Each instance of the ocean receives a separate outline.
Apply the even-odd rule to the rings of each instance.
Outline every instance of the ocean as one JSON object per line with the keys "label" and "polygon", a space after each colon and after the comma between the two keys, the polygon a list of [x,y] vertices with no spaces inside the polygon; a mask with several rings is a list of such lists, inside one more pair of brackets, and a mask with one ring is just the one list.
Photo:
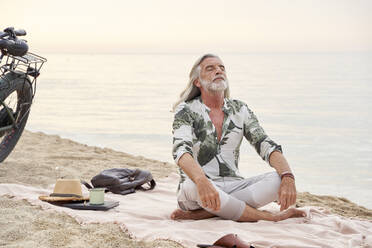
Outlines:
{"label": "ocean", "polygon": [[[345,197],[365,207],[372,208],[372,53],[237,53],[235,54],[219,54],[225,64],[230,85],[232,98],[243,100],[255,113],[266,132],[273,140],[282,145],[284,154],[296,176],[297,191],[325,195],[332,195]],[[41,54],[48,59],[38,81],[36,96],[26,128],[32,131],[39,131],[49,134],[56,134],[89,145],[111,148],[128,153],[168,162],[173,162],[171,154],[172,138],[171,130],[173,115],[170,111],[179,94],[187,84],[189,70],[200,54]],[[272,170],[244,140],[241,149],[241,156],[239,166],[242,174],[247,177]]]}

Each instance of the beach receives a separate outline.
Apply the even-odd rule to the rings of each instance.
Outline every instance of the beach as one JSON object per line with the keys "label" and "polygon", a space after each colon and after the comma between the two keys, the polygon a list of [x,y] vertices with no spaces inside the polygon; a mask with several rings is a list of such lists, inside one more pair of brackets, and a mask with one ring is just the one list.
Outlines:
{"label": "beach", "polygon": [[[25,131],[12,154],[0,165],[0,183],[14,183],[45,188],[55,183],[57,178],[78,178],[88,181],[102,170],[116,167],[129,168],[137,168],[151,171],[156,181],[163,178],[178,170],[176,165],[171,163],[158,161],[140,156],[136,156],[106,148],[101,148],[85,145],[68,139],[64,139],[56,135],[49,135],[39,132]],[[143,242],[124,230],[114,223],[96,224],[86,224],[82,225],[66,214],[43,210],[38,206],[34,206],[24,200],[15,199],[10,196],[0,196],[0,203],[0,246],[9,247],[104,247],[183,247],[182,244],[169,240],[160,240],[152,242]],[[333,213],[350,218],[354,218],[366,220],[372,220],[372,210],[359,206],[344,198],[329,196],[320,196],[305,192],[298,193],[297,206],[320,206],[329,210]]]}
{"label": "beach", "polygon": [[[105,2],[93,0],[88,2],[67,0],[62,2],[40,0],[28,1],[7,1],[2,14],[3,24],[0,30],[0,74],[25,72],[32,81],[33,98],[30,103],[19,104],[25,95],[18,89],[13,91],[11,83],[3,79],[0,92],[11,92],[0,97],[2,112],[16,111],[32,104],[24,131],[14,149],[6,160],[0,163],[0,247],[160,247],[195,247],[199,244],[212,244],[224,235],[234,234],[255,248],[372,248],[372,30],[368,23],[372,23],[372,1],[258,1],[118,1]],[[274,216],[296,213],[296,217],[273,222],[262,217],[256,222],[239,222],[217,216],[198,220],[169,218],[183,200],[197,199],[199,195],[178,194],[180,175],[172,153],[172,147],[178,147],[174,108],[189,85],[202,81],[202,99],[208,111],[201,113],[221,139],[217,145],[222,157],[214,156],[220,165],[218,175],[238,175],[247,179],[247,184],[265,173],[276,173],[270,162],[267,143],[277,144],[290,167],[282,166],[281,176],[288,171],[294,175],[297,194],[296,203],[282,213],[277,200],[260,207],[258,213],[252,209],[247,214],[270,212]],[[107,211],[87,210],[88,201],[78,201],[83,210],[73,209],[77,204],[70,206],[40,200],[52,193],[57,180],[61,178],[89,181],[105,169],[124,168],[150,171],[157,186],[147,191],[138,189],[124,196],[110,192],[104,194],[104,204],[95,207],[115,206]],[[197,134],[199,118],[193,118],[193,155],[205,173],[217,170],[211,163],[202,164],[203,147],[216,147],[210,136]],[[250,110],[238,124],[224,106],[222,111],[208,103],[217,103],[217,95],[232,101],[237,100]],[[262,202],[259,198],[275,199],[276,192],[271,190],[272,197],[252,189],[257,186],[264,191],[273,189],[264,183],[243,189],[251,192],[253,202]],[[209,89],[207,83],[221,81],[224,76],[225,89]],[[260,139],[251,128],[256,122],[250,122],[251,117],[257,120],[257,130],[264,130]],[[282,195],[294,190],[283,182],[278,193]],[[225,201],[220,196],[221,209],[230,209],[234,201]],[[42,57],[38,63],[20,52]],[[239,137],[239,147],[233,148],[228,142]],[[244,200],[239,207],[249,209],[252,201]],[[90,195],[88,187],[82,185],[84,199]],[[216,57],[206,64],[201,59],[206,55]],[[220,124],[228,127],[228,132],[219,133]],[[227,194],[232,198],[242,193],[235,190]],[[221,178],[227,192],[229,178]],[[3,118],[0,122],[6,125],[11,118]],[[194,141],[205,138],[205,143],[199,145]],[[219,114],[217,124],[214,114],[208,108]],[[237,211],[228,210],[229,214],[239,215]],[[199,203],[187,209],[199,209]],[[231,127],[239,129],[237,137]],[[213,158],[212,150],[204,153]],[[213,20],[213,25],[205,25],[208,20]],[[188,142],[190,127],[186,128]],[[3,145],[10,141],[4,137]]]}
{"label": "beach", "polygon": [[[240,54],[220,54],[227,68],[231,91],[231,98],[244,101],[255,114],[268,136],[282,147],[283,152],[298,180],[296,184],[298,191],[345,197],[362,206],[372,208],[371,190],[372,186],[372,172],[370,168],[372,157],[369,153],[372,149],[372,116],[370,112],[372,88],[369,80],[372,76],[371,54],[351,53],[320,54],[314,53],[280,54],[272,53]],[[27,130],[61,136],[90,146],[105,147],[135,155],[166,162],[173,163],[171,152],[172,142],[172,125],[174,114],[169,111],[187,82],[187,74],[192,64],[200,54],[57,54],[44,54],[49,59],[44,72],[40,78],[35,99],[27,125]],[[243,177],[250,177],[270,171],[270,166],[258,156],[254,148],[245,140],[241,143],[239,169]],[[102,70],[102,65],[96,61],[115,61],[115,66],[105,66],[103,73],[91,74]],[[122,73],[117,73],[118,67]]]}

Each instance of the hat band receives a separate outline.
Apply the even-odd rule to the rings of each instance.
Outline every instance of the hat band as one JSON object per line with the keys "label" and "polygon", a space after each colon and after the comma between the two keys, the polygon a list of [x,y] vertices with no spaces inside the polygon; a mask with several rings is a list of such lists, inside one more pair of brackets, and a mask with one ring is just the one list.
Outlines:
{"label": "hat band", "polygon": [[55,197],[71,197],[84,198],[80,195],[72,194],[65,194],[57,193],[54,193],[50,194],[50,196]]}

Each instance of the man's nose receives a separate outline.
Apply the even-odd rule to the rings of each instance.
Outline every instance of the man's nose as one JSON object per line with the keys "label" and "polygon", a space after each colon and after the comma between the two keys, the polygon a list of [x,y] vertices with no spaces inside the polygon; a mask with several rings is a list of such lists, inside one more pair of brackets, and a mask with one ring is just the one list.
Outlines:
{"label": "man's nose", "polygon": [[216,75],[223,74],[223,70],[219,67],[217,67],[216,71]]}

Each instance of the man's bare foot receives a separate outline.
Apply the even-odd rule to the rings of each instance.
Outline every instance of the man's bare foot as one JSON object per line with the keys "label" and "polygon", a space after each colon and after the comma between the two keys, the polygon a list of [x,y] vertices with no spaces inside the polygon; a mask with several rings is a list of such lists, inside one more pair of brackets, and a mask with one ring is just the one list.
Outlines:
{"label": "man's bare foot", "polygon": [[198,220],[210,218],[216,216],[211,213],[210,213],[203,209],[201,209],[190,211],[185,211],[180,209],[176,209],[171,215],[171,219],[176,220],[185,220],[189,219],[194,220]]}
{"label": "man's bare foot", "polygon": [[306,213],[303,211],[299,210],[295,208],[290,208],[288,209],[277,214],[276,214],[274,222],[275,221],[279,221],[284,220],[289,218],[293,218],[306,217]]}

